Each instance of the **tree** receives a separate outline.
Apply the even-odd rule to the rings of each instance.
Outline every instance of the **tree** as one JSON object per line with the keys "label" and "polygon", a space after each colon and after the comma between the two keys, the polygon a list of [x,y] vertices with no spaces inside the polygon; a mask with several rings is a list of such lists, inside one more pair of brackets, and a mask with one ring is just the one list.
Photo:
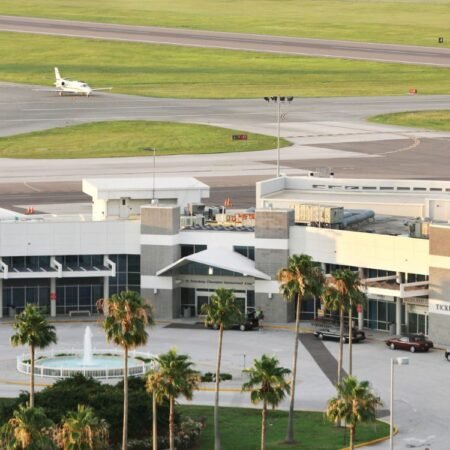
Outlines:
{"label": "tree", "polygon": [[297,363],[299,332],[300,324],[301,303],[304,298],[309,296],[320,297],[324,281],[324,277],[321,268],[314,262],[310,256],[303,254],[299,255],[294,255],[289,258],[288,266],[279,270],[277,276],[280,286],[280,290],[286,302],[295,299],[296,303],[296,313],[295,318],[296,322],[295,337],[295,341],[292,366],[292,378],[290,396],[290,401],[287,432],[285,442],[291,444],[295,442],[293,425],[294,419],[295,387],[297,372]]}
{"label": "tree", "polygon": [[47,418],[43,409],[30,407],[26,405],[21,405],[13,413],[13,417],[1,428],[0,437],[0,445],[3,450],[50,450],[57,449],[50,436],[52,433],[53,422]]}
{"label": "tree", "polygon": [[274,409],[285,397],[290,391],[290,386],[285,377],[290,374],[290,370],[279,366],[279,361],[274,357],[270,357],[263,354],[260,360],[255,359],[252,367],[244,370],[249,376],[249,381],[243,384],[242,391],[250,391],[251,399],[252,403],[257,404],[263,402],[262,411],[261,440],[261,450],[265,450],[266,446],[266,430],[267,410],[268,404]]}
{"label": "tree", "polygon": [[[161,372],[158,367],[148,372],[146,382],[146,386],[147,392],[151,394],[152,398],[152,450],[158,450],[157,413],[157,406],[163,402],[166,397],[167,388],[166,387],[166,380]],[[169,414],[170,417],[170,411]]]}
{"label": "tree", "polygon": [[26,345],[30,346],[30,366],[31,370],[30,377],[30,393],[29,406],[34,408],[34,391],[35,384],[34,380],[35,352],[36,348],[42,349],[47,347],[51,344],[57,342],[55,327],[49,324],[45,317],[35,305],[28,304],[22,313],[17,316],[13,326],[16,331],[11,338],[11,343],[13,346]]}
{"label": "tree", "polygon": [[158,386],[152,386],[158,401],[166,397],[169,401],[169,442],[170,450],[174,450],[174,410],[175,400],[181,395],[191,401],[193,394],[193,390],[197,388],[199,383],[199,377],[197,372],[192,369],[193,364],[188,355],[178,354],[174,348],[154,359],[159,368],[158,369],[159,376],[150,380],[158,382]]}
{"label": "tree", "polygon": [[374,395],[371,391],[370,386],[368,381],[359,382],[355,377],[350,376],[343,379],[337,386],[337,396],[329,400],[325,414],[330,421],[335,422],[345,421],[350,430],[350,450],[354,449],[354,442],[356,435],[356,427],[358,423],[372,421],[376,419],[376,410],[377,406],[382,405],[380,398]]}
{"label": "tree", "polygon": [[69,412],[63,420],[63,422],[59,430],[58,437],[63,449],[66,450],[94,450],[107,449],[108,443],[108,425],[105,420],[97,418],[92,408],[79,404],[76,411]]}
{"label": "tree", "polygon": [[214,450],[221,450],[219,423],[219,400],[220,378],[220,370],[222,346],[223,334],[224,329],[229,326],[240,321],[241,313],[232,290],[219,287],[211,297],[209,303],[202,305],[201,313],[205,315],[205,324],[218,327],[219,333],[216,368],[215,391],[214,416]]}
{"label": "tree", "polygon": [[122,450],[126,450],[127,446],[128,418],[128,354],[129,350],[147,344],[148,335],[145,326],[153,324],[152,312],[150,306],[145,304],[143,299],[137,292],[131,291],[123,291],[119,294],[115,294],[109,299],[101,299],[96,306],[107,313],[106,317],[102,324],[106,334],[107,341],[112,342],[122,347],[124,351],[124,396],[123,419]]}
{"label": "tree", "polygon": [[346,269],[334,271],[332,276],[328,281],[327,286],[324,290],[323,297],[323,301],[326,309],[328,309],[339,312],[340,322],[340,338],[339,347],[338,370],[338,384],[342,379],[343,358],[344,326],[344,315],[348,312],[349,324],[349,373],[351,376],[352,370],[352,347],[353,341],[352,312],[353,307],[363,303],[364,301],[364,295],[360,290],[360,282],[358,273]]}

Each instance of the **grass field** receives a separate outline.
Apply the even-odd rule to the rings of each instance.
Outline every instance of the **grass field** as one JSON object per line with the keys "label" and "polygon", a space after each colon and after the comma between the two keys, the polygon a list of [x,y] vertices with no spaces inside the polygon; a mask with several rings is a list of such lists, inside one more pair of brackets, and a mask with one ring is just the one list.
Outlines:
{"label": "grass field", "polygon": [[172,0],[168,2],[152,0],[79,0],[70,2],[57,0],[2,0],[0,4],[0,14],[22,15],[117,23],[121,23],[241,32],[376,42],[400,43],[412,45],[438,45],[437,40],[438,36],[446,37],[445,46],[449,46],[450,38],[448,32],[450,0],[301,0]]}
{"label": "grass field", "polygon": [[[260,444],[261,411],[256,409],[220,408],[220,422],[222,445],[223,449],[244,450],[259,450]],[[295,426],[296,438],[301,445],[295,447],[307,450],[338,450],[348,445],[348,432],[343,428],[338,428],[324,419],[323,413],[317,412],[297,412],[295,418]],[[195,450],[211,450],[214,446],[213,407],[203,406],[181,406],[178,411],[195,418],[206,417],[206,427],[202,432],[199,445]],[[267,450],[292,449],[294,447],[282,444],[286,431],[287,413],[280,411],[270,411],[268,417],[267,444]],[[389,435],[389,426],[382,422],[376,422],[372,424],[365,424],[358,427],[356,437],[358,443]]]}
{"label": "grass field", "polygon": [[[0,79],[4,81],[45,85],[51,87],[54,80],[53,66],[58,66],[63,76],[85,80],[93,87],[113,86],[113,92],[161,97],[196,98],[253,98],[267,95],[326,96],[405,95],[410,87],[416,87],[420,94],[440,94],[450,92],[450,69],[322,58],[306,58],[258,53],[104,41],[9,33],[0,33]],[[42,92],[43,96],[52,94]]]}
{"label": "grass field", "polygon": [[[257,134],[202,125],[138,121],[121,121],[117,122],[102,122],[72,126],[2,138],[0,138],[0,158],[85,158],[104,157],[149,156],[153,155],[153,147],[157,149],[158,155],[236,152],[271,149],[276,148],[277,144],[276,138]],[[248,140],[232,140],[232,134],[248,134]],[[291,145],[287,141],[281,139],[280,146],[286,146]]]}
{"label": "grass field", "polygon": [[450,131],[450,110],[443,110],[441,111],[427,111],[398,113],[375,116],[369,119],[372,122],[384,124],[404,126],[409,127],[422,128],[440,131]]}

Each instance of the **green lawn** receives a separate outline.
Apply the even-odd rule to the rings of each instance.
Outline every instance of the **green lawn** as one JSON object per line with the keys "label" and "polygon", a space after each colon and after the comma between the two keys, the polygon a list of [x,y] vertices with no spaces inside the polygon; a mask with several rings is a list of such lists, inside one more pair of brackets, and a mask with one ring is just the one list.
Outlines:
{"label": "green lawn", "polygon": [[450,131],[450,110],[444,110],[440,111],[429,111],[405,112],[375,116],[369,119],[371,121],[377,123],[410,127],[421,128],[440,131]]}
{"label": "green lawn", "polygon": [[[322,58],[313,58],[259,53],[105,41],[8,33],[0,33],[0,80],[14,82],[39,84],[51,87],[54,81],[53,67],[58,66],[63,76],[87,81],[93,87],[113,86],[113,92],[161,97],[196,98],[254,98],[268,95],[323,96],[406,95],[410,87],[418,88],[419,94],[441,94],[450,92],[450,69]],[[42,92],[42,97],[54,94]]]}
{"label": "green lawn", "polygon": [[[232,152],[238,152],[271,149],[276,148],[277,144],[276,138],[268,136],[209,126],[161,122],[133,121],[121,121],[117,122],[100,122],[53,129],[8,137],[0,138],[0,158],[78,158],[140,156],[149,156],[153,155],[152,147],[157,148],[157,155]],[[248,140],[232,140],[232,134],[248,134]],[[291,145],[287,141],[281,140],[280,145],[285,146]]]}
{"label": "green lawn", "polygon": [[2,0],[0,4],[0,14],[21,15],[105,22],[216,30],[253,33],[378,42],[387,42],[422,45],[437,45],[437,36],[445,36],[447,42],[443,45],[448,46],[450,41],[448,33],[450,0],[301,0],[173,0],[169,1],[141,0],[82,0],[62,2],[58,0]]}
{"label": "green lawn", "polygon": [[[244,450],[259,450],[260,443],[261,411],[254,409],[228,408],[220,408],[220,422],[222,445],[223,449]],[[295,418],[295,428],[296,438],[300,444],[294,448],[309,450],[338,450],[348,445],[348,432],[343,428],[338,428],[324,419],[323,413],[317,412],[297,412]],[[295,447],[282,444],[285,435],[287,422],[287,413],[279,411],[270,411],[268,418],[267,443],[267,450],[292,449]],[[179,411],[194,418],[206,417],[206,427],[202,432],[199,446],[195,450],[211,450],[214,446],[213,407],[203,406],[180,406]],[[389,435],[389,426],[381,421],[370,424],[360,425],[357,429],[357,443],[363,442]]]}

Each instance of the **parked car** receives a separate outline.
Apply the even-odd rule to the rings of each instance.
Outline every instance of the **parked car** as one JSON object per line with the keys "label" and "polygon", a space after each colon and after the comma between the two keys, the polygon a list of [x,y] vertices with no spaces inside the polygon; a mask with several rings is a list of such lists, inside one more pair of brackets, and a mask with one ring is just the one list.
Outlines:
{"label": "parked car", "polygon": [[390,338],[385,341],[386,345],[390,347],[393,350],[398,349],[409,350],[410,352],[421,351],[427,352],[429,349],[433,348],[433,342],[429,340],[423,335],[419,334],[420,335],[399,336],[395,336]]}
{"label": "parked car", "polygon": [[447,348],[445,352],[445,357],[449,362],[450,360],[450,348]]}
{"label": "parked car", "polygon": [[[330,327],[324,328],[320,328],[315,331],[314,334],[317,338],[322,340],[327,339],[340,341],[340,333],[339,328]],[[362,330],[353,329],[352,338],[352,342],[359,342],[365,339],[365,334]],[[349,342],[349,333],[347,329],[344,333],[343,340],[345,343]]]}
{"label": "parked car", "polygon": [[[240,322],[233,324],[226,329],[237,329],[243,331],[251,330],[259,327],[259,318],[256,317],[255,311],[251,311],[244,316]],[[218,329],[218,325],[214,323],[215,324],[205,324],[209,328]]]}

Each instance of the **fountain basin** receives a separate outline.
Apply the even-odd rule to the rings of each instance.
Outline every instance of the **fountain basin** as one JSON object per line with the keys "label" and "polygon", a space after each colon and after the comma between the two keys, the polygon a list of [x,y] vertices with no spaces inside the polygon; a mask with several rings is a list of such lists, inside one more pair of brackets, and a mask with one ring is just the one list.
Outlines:
{"label": "fountain basin", "polygon": [[[92,355],[87,364],[84,352],[71,350],[63,353],[47,352],[37,352],[34,371],[35,375],[43,377],[56,378],[66,378],[78,374],[82,374],[88,377],[101,379],[120,378],[124,377],[124,358],[122,353],[108,350],[93,350]],[[138,376],[143,375],[149,370],[153,368],[153,355],[143,352],[131,351],[128,360],[128,376]],[[27,374],[31,374],[31,365],[28,353],[17,357],[17,370],[22,373]]]}

